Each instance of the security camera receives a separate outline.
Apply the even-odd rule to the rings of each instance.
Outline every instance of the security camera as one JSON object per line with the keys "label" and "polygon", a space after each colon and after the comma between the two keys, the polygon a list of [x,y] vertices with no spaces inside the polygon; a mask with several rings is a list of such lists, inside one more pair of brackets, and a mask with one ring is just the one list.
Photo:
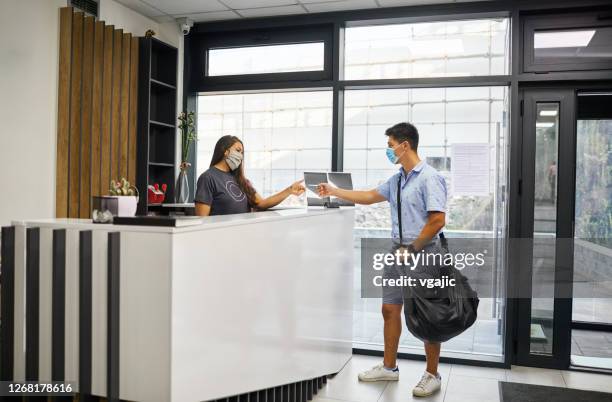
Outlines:
{"label": "security camera", "polygon": [[194,23],[194,21],[188,18],[184,17],[183,18],[179,18],[178,17],[177,22],[180,26],[183,35],[188,35],[190,31],[191,27],[193,27]]}

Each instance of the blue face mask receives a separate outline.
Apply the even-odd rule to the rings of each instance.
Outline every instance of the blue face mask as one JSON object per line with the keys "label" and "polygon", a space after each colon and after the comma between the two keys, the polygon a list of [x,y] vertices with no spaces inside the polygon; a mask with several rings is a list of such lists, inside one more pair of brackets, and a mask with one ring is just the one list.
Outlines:
{"label": "blue face mask", "polygon": [[396,164],[397,163],[399,158],[395,153],[393,148],[387,148],[386,151],[386,155],[388,159],[392,164]]}
{"label": "blue face mask", "polygon": [[389,160],[392,164],[397,164],[399,161],[400,156],[397,156],[395,153],[395,148],[397,148],[401,143],[397,145],[396,146],[396,147],[388,147],[386,150],[386,155]]}

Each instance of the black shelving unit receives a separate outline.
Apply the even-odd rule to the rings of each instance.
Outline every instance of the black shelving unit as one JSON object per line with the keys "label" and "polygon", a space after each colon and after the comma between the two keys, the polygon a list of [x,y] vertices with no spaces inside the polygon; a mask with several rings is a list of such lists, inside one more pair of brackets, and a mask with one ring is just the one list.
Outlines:
{"label": "black shelving unit", "polygon": [[166,201],[172,203],[174,199],[176,158],[177,113],[176,109],[177,99],[177,75],[178,49],[155,38],[139,38],[139,79],[138,120],[137,185],[141,195],[138,210],[138,215],[145,215],[150,212],[147,200],[147,185],[167,184]]}

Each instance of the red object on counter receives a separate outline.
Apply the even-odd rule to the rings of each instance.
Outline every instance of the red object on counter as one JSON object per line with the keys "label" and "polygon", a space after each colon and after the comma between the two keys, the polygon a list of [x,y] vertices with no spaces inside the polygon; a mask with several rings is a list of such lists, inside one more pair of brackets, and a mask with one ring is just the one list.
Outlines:
{"label": "red object on counter", "polygon": [[147,194],[149,204],[160,204],[164,201],[167,188],[167,184],[162,184],[160,191],[160,185],[156,183],[153,185],[148,185],[148,189]]}

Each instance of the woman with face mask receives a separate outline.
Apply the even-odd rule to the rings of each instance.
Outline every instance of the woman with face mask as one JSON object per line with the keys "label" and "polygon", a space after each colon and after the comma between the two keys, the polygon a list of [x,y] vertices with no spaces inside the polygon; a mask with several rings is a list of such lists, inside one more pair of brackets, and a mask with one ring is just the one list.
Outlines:
{"label": "woman with face mask", "polygon": [[195,198],[195,210],[197,216],[222,215],[244,213],[254,210],[264,210],[276,206],[291,195],[301,195],[305,190],[302,181],[297,181],[282,191],[264,199],[258,194],[244,175],[243,161],[244,155],[244,146],[241,140],[235,136],[227,135],[220,138],[216,143],[209,169],[204,172],[198,179]]}

